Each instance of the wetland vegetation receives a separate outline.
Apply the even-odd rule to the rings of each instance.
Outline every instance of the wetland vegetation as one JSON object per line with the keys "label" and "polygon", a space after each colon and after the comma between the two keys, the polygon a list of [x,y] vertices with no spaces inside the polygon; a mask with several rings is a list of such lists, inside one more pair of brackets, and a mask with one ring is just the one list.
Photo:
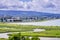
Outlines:
{"label": "wetland vegetation", "polygon": [[[56,38],[60,38],[60,26],[33,26],[33,25],[17,25],[17,24],[0,23],[0,33],[8,33],[8,32],[19,32],[19,33],[15,33],[15,34],[9,34],[10,37],[10,39],[11,37],[13,38],[15,36],[15,34],[20,37],[20,36],[24,36],[24,37],[27,36],[27,37],[30,37],[31,36],[31,37],[56,37]],[[41,32],[34,32],[33,29],[45,29],[45,31],[41,31]],[[19,35],[21,35],[19,36]],[[19,34],[20,33],[20,34]],[[3,39],[2,40],[3,40]]]}

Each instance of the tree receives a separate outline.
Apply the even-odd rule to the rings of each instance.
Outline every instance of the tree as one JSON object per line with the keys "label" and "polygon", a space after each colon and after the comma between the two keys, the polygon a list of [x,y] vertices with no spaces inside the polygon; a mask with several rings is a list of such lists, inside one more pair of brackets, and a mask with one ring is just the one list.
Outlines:
{"label": "tree", "polygon": [[30,40],[41,40],[37,37],[32,37],[32,39]]}
{"label": "tree", "polygon": [[19,33],[17,34],[12,34],[9,36],[9,40],[20,40],[22,38],[20,36],[22,35]]}
{"label": "tree", "polygon": [[28,36],[27,37],[26,35],[25,40],[30,40]]}

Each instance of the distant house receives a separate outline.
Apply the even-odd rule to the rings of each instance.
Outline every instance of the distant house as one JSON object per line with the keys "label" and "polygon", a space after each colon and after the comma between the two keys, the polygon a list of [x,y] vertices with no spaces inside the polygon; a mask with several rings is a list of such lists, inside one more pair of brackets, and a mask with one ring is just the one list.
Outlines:
{"label": "distant house", "polygon": [[4,17],[0,17],[0,22],[27,22],[37,20],[37,17],[24,17],[14,16],[16,17],[10,16],[2,16]]}

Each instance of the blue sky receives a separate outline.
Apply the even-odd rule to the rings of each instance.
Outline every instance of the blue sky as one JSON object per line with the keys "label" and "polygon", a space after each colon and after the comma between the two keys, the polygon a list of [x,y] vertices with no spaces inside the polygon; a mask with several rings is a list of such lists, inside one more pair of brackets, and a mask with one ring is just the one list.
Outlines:
{"label": "blue sky", "polygon": [[33,0],[21,0],[19,1],[28,2]]}
{"label": "blue sky", "polygon": [[56,1],[58,0],[0,0],[0,10],[17,10],[28,11],[32,11],[45,12],[58,13],[60,13],[60,0]]}

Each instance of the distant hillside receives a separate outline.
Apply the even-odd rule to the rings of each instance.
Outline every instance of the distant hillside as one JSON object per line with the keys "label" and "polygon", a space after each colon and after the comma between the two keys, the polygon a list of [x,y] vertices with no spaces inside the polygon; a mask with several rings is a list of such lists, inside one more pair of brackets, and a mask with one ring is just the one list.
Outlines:
{"label": "distant hillside", "polygon": [[42,18],[41,17],[54,18],[60,18],[60,14],[47,13],[41,12],[29,11],[4,11],[0,10],[0,16],[8,16],[6,15],[13,16],[18,16],[25,17],[23,16],[27,17],[31,17],[34,16],[38,17]]}

